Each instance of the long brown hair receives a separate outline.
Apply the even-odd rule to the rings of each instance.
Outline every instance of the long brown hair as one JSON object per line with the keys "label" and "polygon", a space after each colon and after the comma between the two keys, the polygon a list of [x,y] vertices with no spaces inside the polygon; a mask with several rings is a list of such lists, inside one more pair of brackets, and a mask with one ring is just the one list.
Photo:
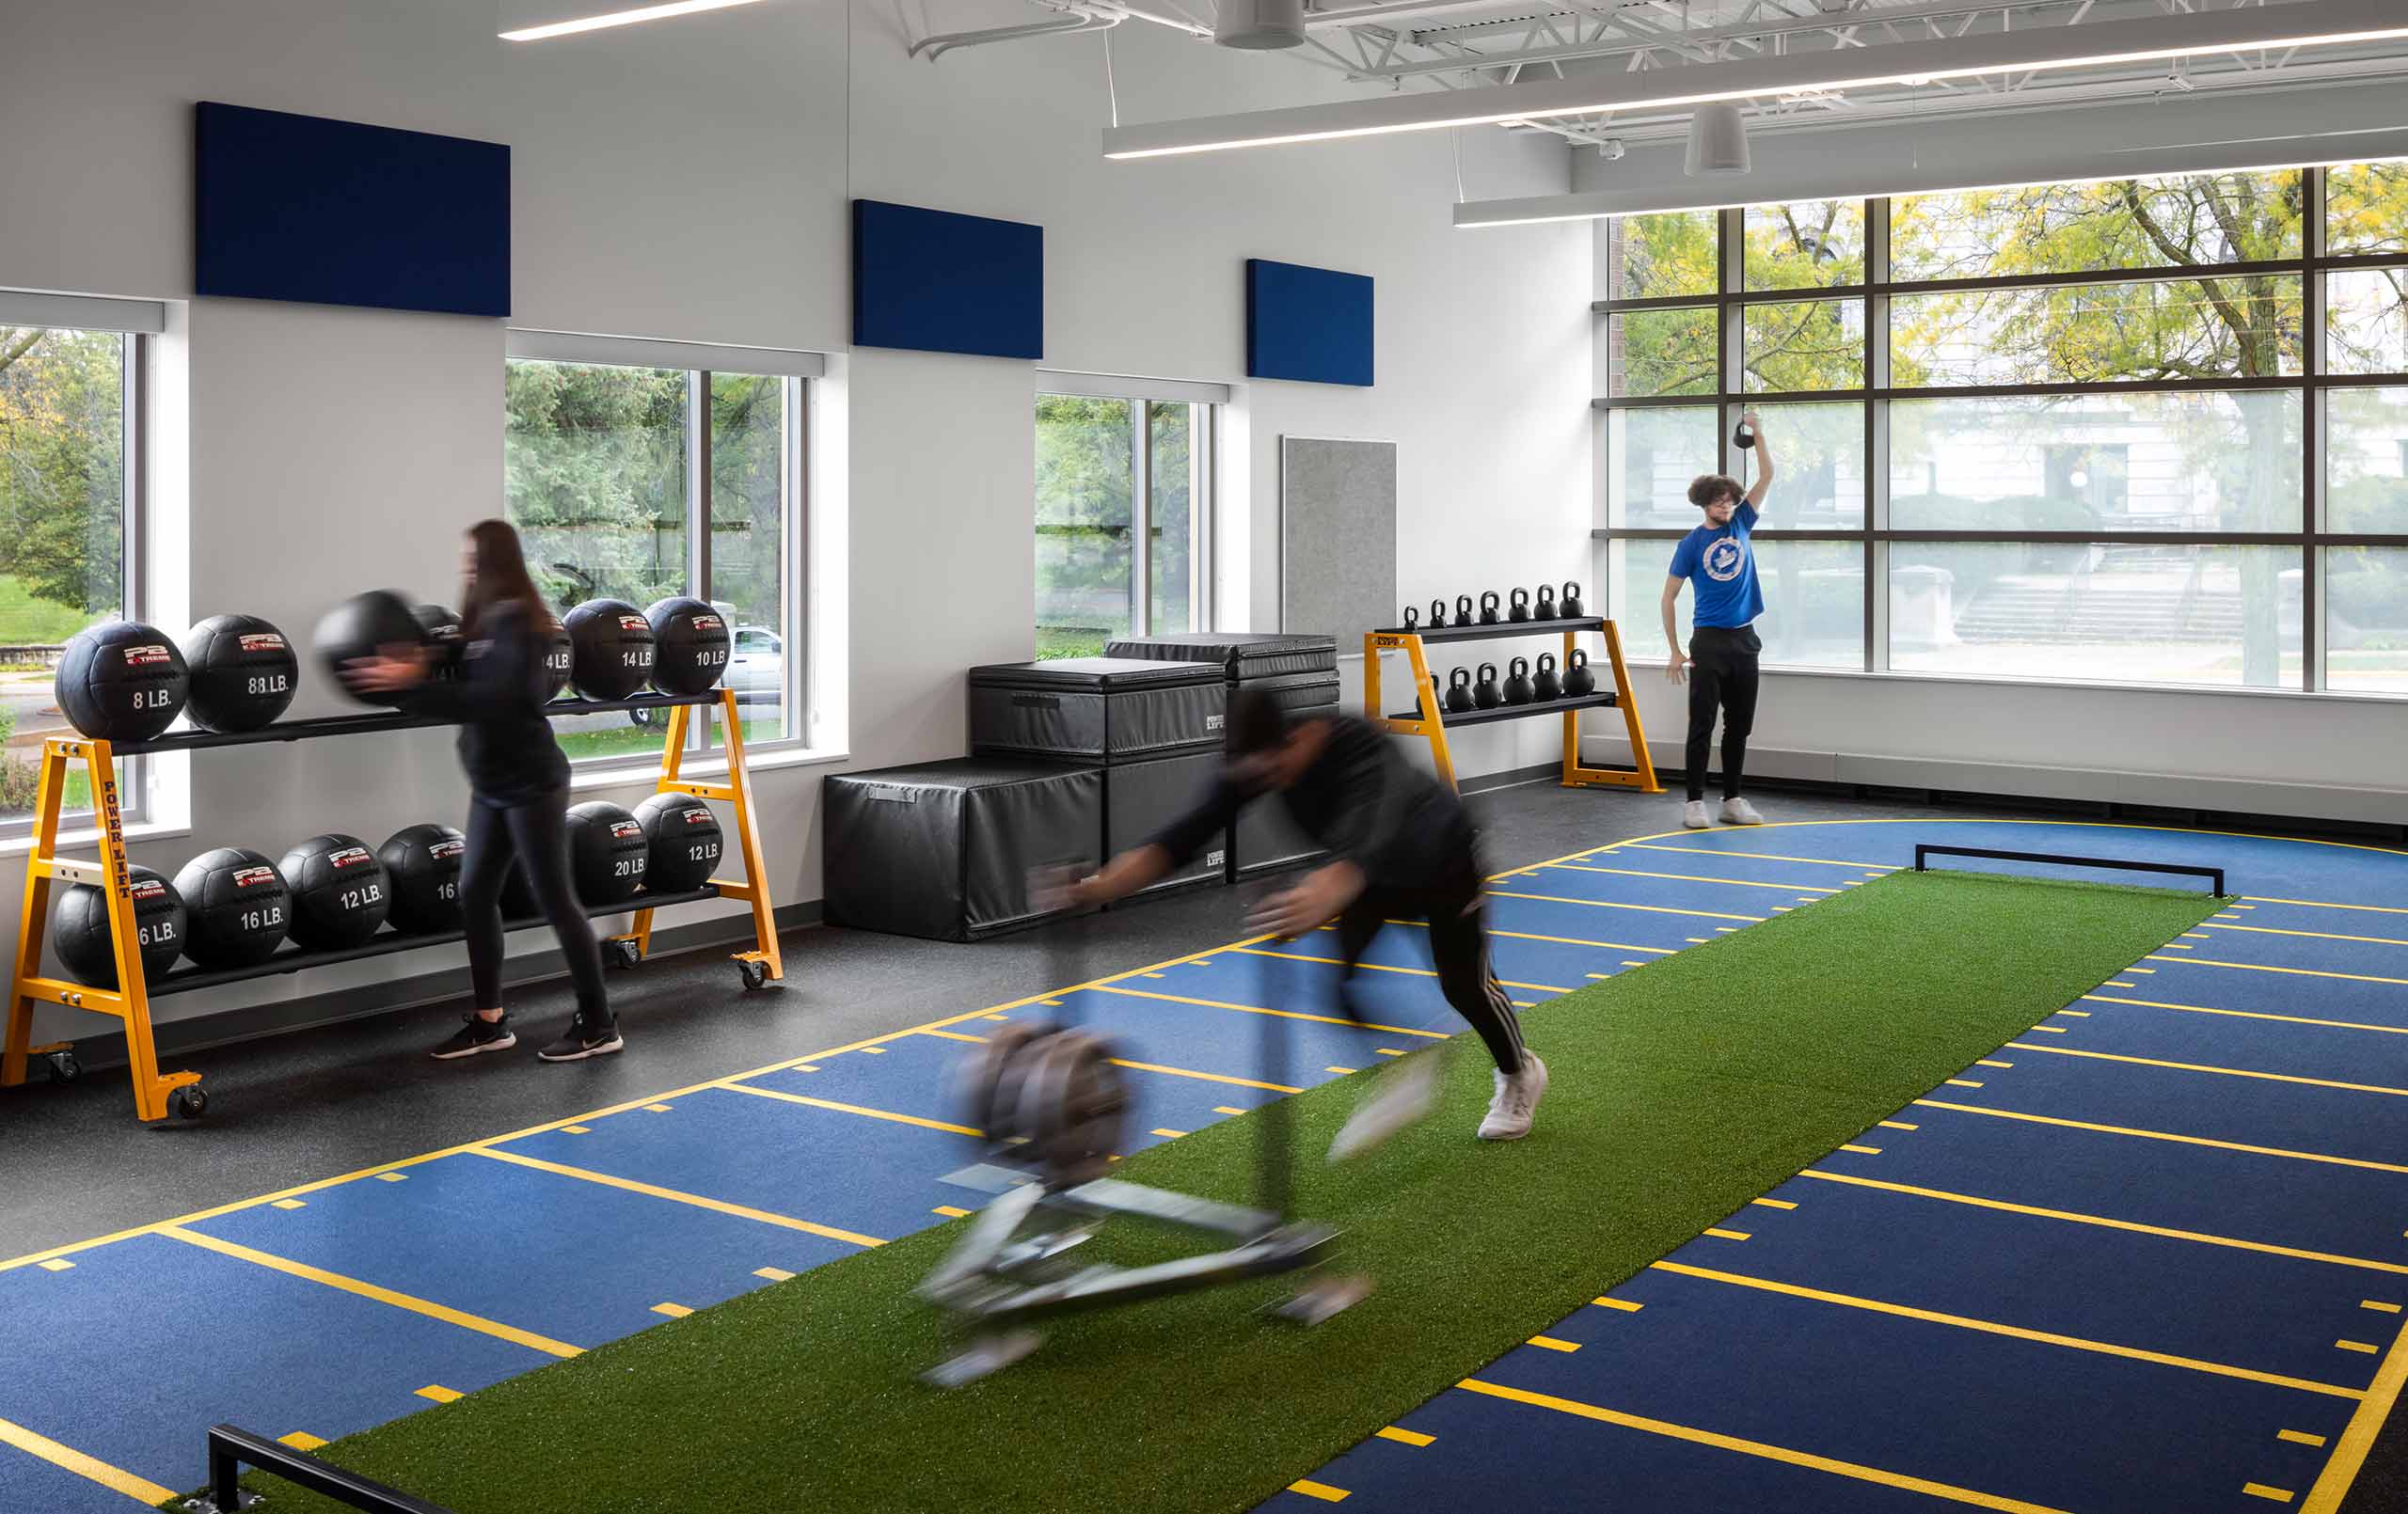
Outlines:
{"label": "long brown hair", "polygon": [[462,590],[463,636],[474,637],[488,616],[502,606],[514,604],[520,607],[535,631],[548,632],[557,624],[527,569],[518,535],[509,523],[488,518],[472,526],[467,533],[470,541],[472,567]]}

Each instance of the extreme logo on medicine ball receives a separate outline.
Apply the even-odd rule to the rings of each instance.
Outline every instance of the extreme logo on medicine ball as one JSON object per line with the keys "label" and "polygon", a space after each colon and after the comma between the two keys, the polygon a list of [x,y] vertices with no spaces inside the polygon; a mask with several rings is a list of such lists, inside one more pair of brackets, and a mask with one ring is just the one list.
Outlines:
{"label": "extreme logo on medicine ball", "polygon": [[238,869],[231,874],[230,880],[237,889],[245,889],[260,885],[281,884],[280,875],[272,866],[246,866]]}
{"label": "extreme logo on medicine ball", "polygon": [[1709,577],[1719,582],[1730,582],[1739,575],[1745,560],[1744,549],[1735,538],[1724,537],[1710,544],[1703,555],[1703,570]]}
{"label": "extreme logo on medicine ball", "polygon": [[427,848],[428,855],[437,860],[447,860],[463,856],[465,849],[465,842],[458,840],[437,841]]}
{"label": "extreme logo on medicine ball", "polygon": [[371,862],[374,860],[364,846],[352,846],[332,853],[326,860],[329,865],[338,870]]}

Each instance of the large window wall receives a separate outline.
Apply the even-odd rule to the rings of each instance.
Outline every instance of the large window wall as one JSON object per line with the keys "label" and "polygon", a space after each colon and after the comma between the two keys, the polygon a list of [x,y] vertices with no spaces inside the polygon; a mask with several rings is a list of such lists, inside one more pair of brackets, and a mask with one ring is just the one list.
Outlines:
{"label": "large window wall", "polygon": [[2408,695],[2408,165],[2386,164],[2043,186],[1621,217],[1607,229],[1607,298],[1597,302],[1606,378],[1603,573],[1628,643],[1642,656],[1661,647],[1656,603],[1675,540],[1700,521],[1685,489],[1703,471],[1751,479],[1755,457],[1730,435],[1743,405],[1758,407],[1779,470],[1756,537],[1768,609],[1760,624],[1767,663],[1811,669]]}
{"label": "large window wall", "polygon": [[1226,390],[1217,386],[1047,372],[1039,381],[1070,392],[1042,392],[1036,400],[1036,647],[1038,659],[1098,655],[1115,637],[1209,630],[1213,430]]}

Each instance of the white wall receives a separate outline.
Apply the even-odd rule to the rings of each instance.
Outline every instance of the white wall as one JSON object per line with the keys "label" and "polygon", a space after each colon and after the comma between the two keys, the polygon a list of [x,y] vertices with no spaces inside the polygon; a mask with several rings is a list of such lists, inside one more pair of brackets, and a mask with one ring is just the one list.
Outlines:
{"label": "white wall", "polygon": [[[1398,584],[1409,599],[1583,576],[1590,509],[1588,229],[1576,226],[1479,237],[1450,230],[1454,146],[1442,135],[1149,163],[1106,163],[1097,135],[1108,120],[1101,38],[1048,39],[910,61],[883,0],[796,0],[527,47],[496,41],[491,0],[88,1],[10,17],[0,90],[0,287],[189,299],[190,103],[205,98],[503,141],[514,145],[515,325],[825,350],[840,355],[817,400],[814,501],[844,516],[822,544],[828,611],[850,652],[817,686],[858,768],[958,754],[964,742],[961,669],[1033,651],[1031,364],[848,348],[848,197],[870,197],[1038,222],[1048,229],[1048,367],[1240,383],[1222,461],[1227,628],[1270,627],[1276,611],[1276,443],[1283,433],[1396,438],[1402,448]],[[189,481],[192,564],[158,603],[262,613],[304,639],[325,606],[375,584],[448,594],[457,527],[499,510],[502,327],[491,321],[206,300],[189,310],[190,429],[155,477]],[[138,843],[135,859],[168,871],[205,846],[240,843],[271,853],[320,828],[377,837],[465,801],[443,732],[205,754],[193,762],[193,832]],[[1369,391],[1243,381],[1243,260],[1253,255],[1333,266],[1378,278],[1378,384]],[[1112,41],[1125,120],[1331,97],[1336,75],[1129,24]],[[817,796],[826,765],[757,773],[773,892],[783,902],[819,896]],[[1567,159],[1547,141],[1482,131],[1461,144],[1473,196],[1560,193]],[[322,972],[162,1001],[161,1019],[336,986],[346,979]],[[1467,775],[1546,760],[1548,721],[1462,743]],[[943,30],[1031,18],[1015,0],[931,0]],[[437,954],[416,953],[341,970],[360,981],[428,970]],[[58,1014],[41,1033],[91,1033],[101,1022]],[[15,858],[0,859],[0,895],[22,886]],[[321,688],[295,714],[338,707]]]}

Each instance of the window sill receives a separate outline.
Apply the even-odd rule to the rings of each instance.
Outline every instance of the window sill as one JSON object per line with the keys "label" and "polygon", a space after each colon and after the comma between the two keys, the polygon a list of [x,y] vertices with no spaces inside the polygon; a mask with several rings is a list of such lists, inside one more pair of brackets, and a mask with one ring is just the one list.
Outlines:
{"label": "window sill", "polygon": [[[1763,674],[1844,680],[2018,688],[2073,693],[2096,690],[2122,694],[2233,697],[2330,703],[2366,704],[2396,708],[2408,707],[2408,693],[2342,690],[2309,690],[2235,686],[2021,678],[2001,675],[1956,674],[1911,670],[1880,670],[1777,664],[1767,661],[1761,665]],[[1625,665],[1632,669],[1661,669],[1665,659],[1625,655]]]}
{"label": "window sill", "polygon": [[[122,829],[123,840],[129,844],[192,835],[189,826],[159,822],[126,824]],[[90,858],[95,854],[100,834],[97,828],[84,828],[60,832],[55,856]],[[35,844],[34,838],[29,834],[0,839],[0,859],[30,855]]]}
{"label": "window sill", "polygon": [[[779,749],[748,757],[747,769],[753,774],[782,768],[840,764],[849,760],[849,751],[796,747]],[[572,771],[571,792],[621,788],[657,783],[657,766],[639,765]],[[695,779],[721,778],[728,772],[725,757],[714,754],[705,757],[689,758],[681,767],[681,777]]]}

